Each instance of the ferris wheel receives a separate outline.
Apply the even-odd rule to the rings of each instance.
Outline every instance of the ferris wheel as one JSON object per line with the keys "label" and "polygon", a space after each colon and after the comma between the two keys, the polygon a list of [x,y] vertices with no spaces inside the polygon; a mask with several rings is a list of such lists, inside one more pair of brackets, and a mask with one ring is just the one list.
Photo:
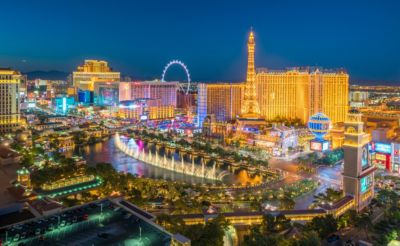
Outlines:
{"label": "ferris wheel", "polygon": [[187,83],[182,84],[181,82],[179,85],[181,90],[186,94],[188,94],[190,90],[190,84],[191,80],[189,71],[187,67],[182,61],[178,60],[172,60],[165,66],[163,71],[161,81],[164,82],[165,82],[165,76],[169,68],[173,65],[178,65],[181,67],[182,67],[186,74],[187,78]]}

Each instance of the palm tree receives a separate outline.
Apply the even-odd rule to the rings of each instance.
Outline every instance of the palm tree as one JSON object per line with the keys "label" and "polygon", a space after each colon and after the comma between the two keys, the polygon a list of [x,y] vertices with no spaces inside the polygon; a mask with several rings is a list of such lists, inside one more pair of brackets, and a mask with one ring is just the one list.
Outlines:
{"label": "palm tree", "polygon": [[363,229],[368,240],[370,240],[368,232],[372,227],[373,226],[370,214],[368,213],[364,213],[360,215],[356,218],[356,227],[360,229]]}

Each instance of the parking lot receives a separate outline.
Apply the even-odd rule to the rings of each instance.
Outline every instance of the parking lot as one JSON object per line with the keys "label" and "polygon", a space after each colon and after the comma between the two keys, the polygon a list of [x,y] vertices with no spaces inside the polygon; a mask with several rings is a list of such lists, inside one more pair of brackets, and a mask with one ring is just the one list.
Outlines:
{"label": "parking lot", "polygon": [[31,221],[8,228],[0,233],[1,239],[4,245],[127,245],[169,245],[171,240],[170,236],[132,214],[120,207],[106,200],[100,203],[94,203],[70,210],[64,212],[59,214]]}

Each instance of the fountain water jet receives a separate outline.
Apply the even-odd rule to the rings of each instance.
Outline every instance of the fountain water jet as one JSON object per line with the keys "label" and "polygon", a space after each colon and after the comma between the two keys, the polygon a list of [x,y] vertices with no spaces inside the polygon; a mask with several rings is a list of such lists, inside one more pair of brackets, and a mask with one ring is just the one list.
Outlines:
{"label": "fountain water jet", "polygon": [[181,159],[181,165],[175,165],[174,155],[172,155],[171,159],[167,158],[167,154],[165,153],[162,159],[159,158],[159,154],[156,147],[155,155],[155,159],[150,149],[147,154],[144,149],[140,150],[137,145],[131,146],[133,141],[126,143],[122,142],[118,133],[116,133],[115,138],[115,142],[118,149],[126,154],[132,157],[148,164],[170,170],[175,172],[197,177],[213,180],[222,180],[221,175],[218,175],[216,171],[216,166],[215,161],[212,168],[206,167],[204,158],[201,161],[201,167],[196,167],[194,162],[194,158],[192,158],[192,163],[190,164],[185,162],[182,154]]}

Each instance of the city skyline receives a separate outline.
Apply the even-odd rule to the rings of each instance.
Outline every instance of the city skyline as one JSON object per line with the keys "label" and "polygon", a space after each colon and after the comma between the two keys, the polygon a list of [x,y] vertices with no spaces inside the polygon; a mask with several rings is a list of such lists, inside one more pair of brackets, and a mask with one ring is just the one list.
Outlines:
{"label": "city skyline", "polygon": [[[152,6],[142,3],[122,3],[111,6],[98,4],[88,17],[85,10],[93,3],[67,2],[61,8],[49,1],[42,1],[35,5],[22,1],[19,5],[14,3],[5,3],[7,10],[5,18],[11,22],[4,28],[9,34],[0,41],[0,46],[4,48],[0,57],[0,66],[13,68],[27,72],[37,70],[57,70],[69,73],[85,59],[96,59],[107,60],[115,70],[136,80],[144,79],[161,78],[162,69],[169,60],[178,59],[183,61],[190,69],[193,81],[207,82],[216,81],[245,81],[246,38],[252,25],[257,39],[255,63],[260,67],[275,69],[297,66],[319,66],[329,68],[344,68],[349,72],[351,83],[370,81],[394,85],[400,80],[400,62],[397,58],[400,51],[396,45],[400,39],[400,35],[395,31],[399,18],[394,11],[398,3],[373,4],[369,3],[316,3],[311,2],[300,4],[290,1],[283,4],[253,2],[247,5],[231,4],[220,2],[206,8],[206,4],[187,4],[177,1],[170,3],[158,3]],[[170,73],[170,79],[185,78],[178,68]],[[13,38],[16,30],[23,30],[26,35],[20,39]],[[202,15],[209,16],[204,21],[200,21]],[[18,11],[19,19],[11,18]]]}

